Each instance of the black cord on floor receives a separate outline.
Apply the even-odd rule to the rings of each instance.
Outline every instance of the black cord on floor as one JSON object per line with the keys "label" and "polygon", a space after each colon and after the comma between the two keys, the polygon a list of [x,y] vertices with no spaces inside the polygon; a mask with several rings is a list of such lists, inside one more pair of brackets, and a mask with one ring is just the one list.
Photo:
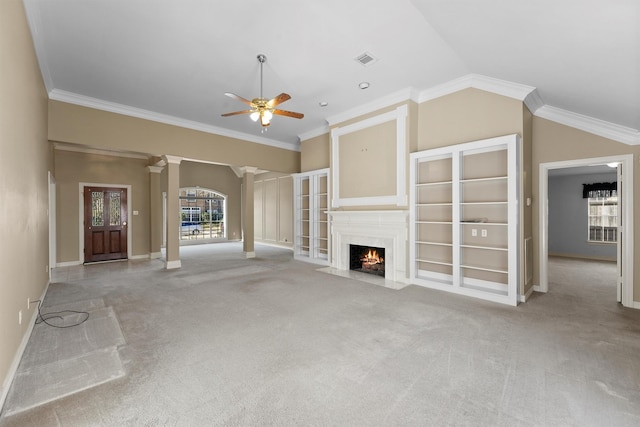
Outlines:
{"label": "black cord on floor", "polygon": [[[38,303],[37,311],[38,309],[38,317],[36,320],[36,324],[44,323],[49,326],[57,328],[68,328],[77,326],[87,321],[89,317],[89,312],[69,310],[64,310],[64,311],[45,313],[44,316],[41,312],[41,300],[35,300],[31,302]],[[62,321],[65,319],[62,316],[66,314],[76,314],[85,315],[84,319],[76,323],[68,325],[63,326],[59,326],[48,322],[48,320],[56,318],[60,319]]]}

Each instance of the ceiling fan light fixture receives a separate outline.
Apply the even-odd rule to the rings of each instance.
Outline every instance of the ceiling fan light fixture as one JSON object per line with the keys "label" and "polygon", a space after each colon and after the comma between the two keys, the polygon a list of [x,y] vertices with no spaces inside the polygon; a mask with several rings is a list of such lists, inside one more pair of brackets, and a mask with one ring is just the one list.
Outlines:
{"label": "ceiling fan light fixture", "polygon": [[260,116],[260,113],[256,111],[250,114],[250,119],[255,122],[257,121]]}
{"label": "ceiling fan light fixture", "polygon": [[273,115],[271,111],[269,110],[265,110],[264,112],[264,116],[268,122],[269,121],[273,118]]}

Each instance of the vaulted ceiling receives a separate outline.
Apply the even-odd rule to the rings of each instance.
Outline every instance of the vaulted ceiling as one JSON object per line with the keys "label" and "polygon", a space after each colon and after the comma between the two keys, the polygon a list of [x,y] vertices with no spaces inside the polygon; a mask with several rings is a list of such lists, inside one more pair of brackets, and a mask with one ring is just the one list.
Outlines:
{"label": "vaulted ceiling", "polygon": [[[640,129],[640,3],[636,0],[348,0],[303,1],[281,0],[206,1],[202,0],[24,0],[42,73],[51,98],[181,124],[212,132],[295,145],[299,139],[324,131],[328,119],[406,90],[415,95],[471,74],[485,76],[535,88],[544,105],[573,114],[606,122],[633,134]],[[276,116],[266,133],[245,115],[222,118],[221,113],[246,109],[244,104],[223,95],[228,91],[249,99],[260,95],[259,52],[268,56],[264,68],[264,96],[269,99],[284,91],[293,97],[280,107],[306,114],[303,120]],[[376,60],[365,66],[355,59],[366,52]],[[362,81],[371,84],[365,91],[357,87]]]}

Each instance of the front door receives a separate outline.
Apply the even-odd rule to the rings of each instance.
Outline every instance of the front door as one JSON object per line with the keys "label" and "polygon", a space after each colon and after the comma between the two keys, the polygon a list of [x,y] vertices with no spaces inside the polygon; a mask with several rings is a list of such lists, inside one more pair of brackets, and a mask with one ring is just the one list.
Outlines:
{"label": "front door", "polygon": [[84,253],[85,263],[123,259],[127,259],[127,192],[126,188],[111,188],[87,186],[84,190]]}

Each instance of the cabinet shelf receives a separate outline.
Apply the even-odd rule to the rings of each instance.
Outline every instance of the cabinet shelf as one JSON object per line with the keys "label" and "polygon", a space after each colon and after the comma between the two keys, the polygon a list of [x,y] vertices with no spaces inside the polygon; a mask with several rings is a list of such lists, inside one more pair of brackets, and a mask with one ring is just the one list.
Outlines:
{"label": "cabinet shelf", "polygon": [[426,259],[416,259],[416,262],[426,263],[439,265],[448,266],[453,266],[453,264],[449,262],[445,262],[432,260]]}
{"label": "cabinet shelf", "polygon": [[448,225],[453,224],[451,221],[422,221],[420,220],[415,222],[418,224],[450,224]]}
{"label": "cabinet shelf", "polygon": [[464,269],[468,269],[472,270],[489,272],[503,274],[508,274],[508,270],[496,269],[478,266],[468,265],[461,265],[460,267]]}
{"label": "cabinet shelf", "polygon": [[507,253],[508,249],[507,247],[495,246],[471,245],[461,244],[460,246],[461,248],[478,249],[484,250],[499,251],[503,251]]}
{"label": "cabinet shelf", "polygon": [[417,183],[416,186],[419,187],[437,186],[440,185],[448,185],[452,184],[452,181],[438,181],[434,182],[425,182]]}
{"label": "cabinet shelf", "polygon": [[450,202],[445,202],[441,203],[417,203],[416,206],[420,207],[439,206],[450,206],[454,205]]}
{"label": "cabinet shelf", "polygon": [[461,183],[480,182],[496,181],[503,180],[507,180],[509,176],[497,176],[495,177],[475,178],[465,179],[461,179],[460,181]]}
{"label": "cabinet shelf", "polygon": [[416,244],[426,245],[441,246],[446,246],[451,247],[454,245],[451,243],[434,242],[428,241],[416,241]]}
{"label": "cabinet shelf", "polygon": [[508,224],[509,223],[501,222],[479,222],[465,221],[461,221],[460,224],[463,225],[471,225],[482,226],[486,225],[495,226],[507,226]]}
{"label": "cabinet shelf", "polygon": [[460,205],[508,205],[508,201],[486,201],[484,202],[460,202]]}

